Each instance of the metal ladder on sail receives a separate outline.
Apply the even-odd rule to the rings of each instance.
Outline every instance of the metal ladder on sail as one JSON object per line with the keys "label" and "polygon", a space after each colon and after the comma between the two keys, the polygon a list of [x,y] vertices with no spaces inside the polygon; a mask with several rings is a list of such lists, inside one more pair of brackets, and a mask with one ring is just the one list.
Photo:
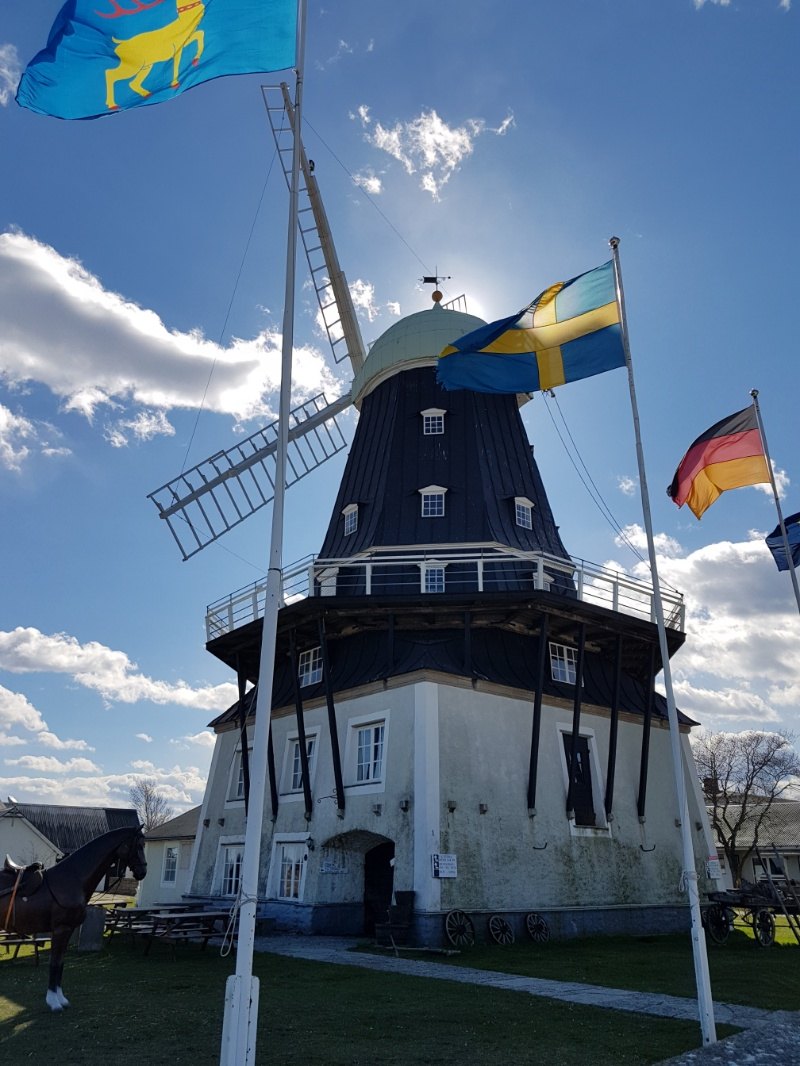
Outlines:
{"label": "metal ladder on sail", "polygon": [[[298,219],[299,231],[321,315],[335,361],[342,362],[349,356],[354,374],[359,371],[365,359],[365,351],[347,281],[339,263],[317,181],[313,173],[313,164],[308,159],[305,147],[301,142],[301,179],[299,193]],[[290,187],[294,130],[294,110],[288,87],[285,83],[278,87],[263,87],[264,100],[278,155],[287,185]]]}

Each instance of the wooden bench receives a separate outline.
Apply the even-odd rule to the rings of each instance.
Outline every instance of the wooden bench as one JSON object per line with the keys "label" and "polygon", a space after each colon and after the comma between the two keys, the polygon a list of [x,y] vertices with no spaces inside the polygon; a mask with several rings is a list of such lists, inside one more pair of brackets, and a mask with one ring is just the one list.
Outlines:
{"label": "wooden bench", "polygon": [[22,946],[32,946],[34,950],[35,966],[39,965],[39,949],[50,946],[51,938],[49,934],[37,934],[33,936],[23,935],[4,931],[0,931],[0,946],[4,946],[7,955],[13,946],[15,950],[12,959],[16,959]]}

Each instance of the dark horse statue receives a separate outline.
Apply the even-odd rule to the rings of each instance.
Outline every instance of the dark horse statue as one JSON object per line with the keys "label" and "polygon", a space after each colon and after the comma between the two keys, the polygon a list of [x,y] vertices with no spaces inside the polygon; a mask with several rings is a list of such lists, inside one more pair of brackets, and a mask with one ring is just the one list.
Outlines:
{"label": "dark horse statue", "polygon": [[137,880],[142,880],[148,871],[144,853],[144,836],[141,827],[128,826],[105,833],[69,855],[47,871],[38,863],[22,868],[7,860],[0,872],[0,928],[22,935],[50,932],[52,948],[46,1002],[52,1010],[59,1011],[70,1004],[61,989],[65,953],[72,933],[84,920],[89,900],[102,878],[114,867],[121,876],[128,866]]}

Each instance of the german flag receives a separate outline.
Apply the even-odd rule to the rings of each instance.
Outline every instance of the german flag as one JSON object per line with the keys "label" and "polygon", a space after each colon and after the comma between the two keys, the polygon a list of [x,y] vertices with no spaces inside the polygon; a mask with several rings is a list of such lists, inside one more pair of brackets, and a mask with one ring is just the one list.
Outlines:
{"label": "german flag", "polygon": [[755,407],[751,406],[715,424],[693,442],[680,463],[667,492],[679,508],[686,503],[698,519],[716,500],[726,490],[770,481],[766,458],[757,421]]}

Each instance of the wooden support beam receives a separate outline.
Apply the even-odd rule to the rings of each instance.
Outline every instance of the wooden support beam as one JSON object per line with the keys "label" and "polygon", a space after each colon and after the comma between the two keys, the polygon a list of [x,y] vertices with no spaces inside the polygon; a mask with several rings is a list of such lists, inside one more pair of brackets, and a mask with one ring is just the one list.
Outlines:
{"label": "wooden support beam", "polygon": [[549,615],[545,612],[541,617],[539,640],[536,687],[534,700],[527,800],[528,812],[532,816],[535,812],[538,767],[538,759],[540,740],[542,704],[545,674],[548,656],[549,624]]}
{"label": "wooden support beam", "polygon": [[612,814],[618,737],[619,704],[622,666],[623,639],[620,633],[616,639],[616,646],[610,722],[608,759],[606,780],[605,803],[606,820],[610,822]]}
{"label": "wooden support beam", "polygon": [[[325,689],[329,729],[337,803],[337,811],[342,817],[345,810],[345,795],[335,707],[332,681],[324,616],[320,616],[318,625],[323,671],[323,680]],[[393,624],[393,615],[390,620]]]}
{"label": "wooden support beam", "polygon": [[574,819],[573,795],[574,791],[574,770],[580,726],[580,718],[582,703],[583,675],[583,668],[586,632],[586,624],[581,622],[578,629],[578,637],[576,667],[575,689],[573,709],[573,718],[568,770],[568,789],[566,805],[567,818]]}
{"label": "wooden support beam", "polygon": [[655,691],[656,645],[652,644],[650,654],[650,669],[645,683],[647,692],[642,734],[639,786],[637,805],[638,818],[642,823],[645,819],[646,797],[648,772],[651,725]]}
{"label": "wooden support beam", "polygon": [[313,805],[310,782],[310,776],[307,745],[304,723],[304,716],[298,669],[298,661],[295,637],[295,630],[291,630],[289,635],[290,643],[290,653],[297,722],[299,750],[306,820],[310,822],[313,811]]}

